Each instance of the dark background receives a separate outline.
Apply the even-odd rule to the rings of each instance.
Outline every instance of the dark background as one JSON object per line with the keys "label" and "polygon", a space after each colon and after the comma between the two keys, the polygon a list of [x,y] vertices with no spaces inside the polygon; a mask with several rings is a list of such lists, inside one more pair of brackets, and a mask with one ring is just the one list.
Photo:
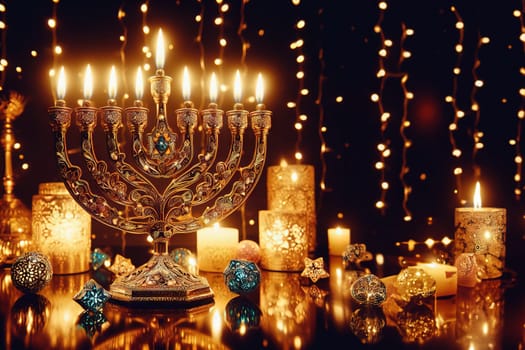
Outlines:
{"label": "dark background", "polygon": [[[383,103],[392,116],[387,128],[381,133],[378,105],[370,101],[370,94],[380,91],[380,80],[376,76],[379,66],[380,35],[373,30],[381,15],[376,1],[305,1],[297,7],[289,1],[251,0],[241,9],[241,1],[224,1],[231,6],[220,27],[211,24],[218,13],[215,1],[150,1],[146,21],[152,33],[146,38],[140,29],[144,20],[137,1],[37,1],[7,1],[3,46],[8,65],[3,77],[4,94],[14,89],[28,98],[25,111],[15,123],[15,134],[23,148],[15,153],[16,193],[29,207],[40,182],[58,181],[54,160],[51,134],[46,114],[54,99],[48,71],[63,64],[69,73],[67,101],[71,107],[82,97],[80,76],[88,62],[95,71],[95,104],[104,105],[108,69],[113,63],[131,81],[137,66],[146,61],[140,50],[145,42],[153,48],[157,27],[162,27],[174,48],[168,51],[166,72],[175,78],[168,110],[172,113],[182,101],[179,84],[183,65],[189,66],[197,81],[214,70],[219,73],[219,79],[228,84],[236,68],[243,68],[251,80],[260,70],[266,78],[265,105],[273,111],[267,165],[276,165],[285,157],[292,164],[296,148],[304,154],[302,163],[316,166],[316,196],[319,246],[326,250],[326,229],[337,224],[351,227],[353,242],[365,242],[372,250],[392,248],[397,240],[453,237],[453,208],[471,204],[475,180],[481,180],[484,206],[506,207],[508,211],[508,245],[523,244],[523,199],[514,195],[515,187],[522,188],[514,181],[516,148],[508,142],[521,136],[517,114],[524,102],[518,91],[525,85],[520,69],[525,57],[520,35],[520,19],[512,15],[514,10],[523,10],[521,1],[488,2],[464,1],[390,1],[381,21],[384,35],[394,43],[384,63],[388,73],[408,73],[407,87],[415,96],[408,103],[408,118],[412,126],[405,131],[412,144],[406,154],[406,166],[410,169],[404,180],[412,190],[406,204],[414,219],[404,222],[403,195],[404,186],[399,176],[402,165],[403,142],[400,132],[403,98],[399,77],[388,78],[382,91]],[[257,240],[257,211],[266,208],[266,181],[263,177],[245,207],[245,220],[255,219],[255,225],[248,225],[245,237]],[[444,98],[454,92],[453,67],[461,67],[456,83],[457,106],[466,112],[454,136],[464,154],[459,159],[453,157],[448,126],[453,121],[454,109]],[[380,159],[376,146],[383,139],[390,143],[392,154],[387,160],[384,175],[391,185],[385,197],[386,207],[382,212],[374,206],[381,196],[380,173],[373,165]],[[95,245],[121,244],[122,234],[94,222]],[[288,45],[299,38],[303,38],[305,80],[301,82],[294,76],[300,65],[295,60],[298,50],[292,51]],[[61,56],[52,55],[53,31],[46,25],[55,8],[57,21],[56,40],[64,50]],[[454,49],[460,38],[451,6],[455,6],[464,22],[463,54],[459,55]],[[198,108],[205,106],[207,91],[194,82],[192,98]],[[473,133],[482,130],[484,148],[473,155]],[[202,46],[195,40],[200,29],[193,17],[203,11]],[[305,113],[309,117],[299,134],[294,128],[297,115]],[[224,225],[240,227],[241,213],[236,213],[224,221]],[[221,52],[216,42],[221,30],[230,43]],[[234,103],[228,93],[221,96],[220,105],[226,110]],[[416,32],[401,45],[403,24]],[[126,244],[145,244],[145,237],[126,237]],[[221,70],[213,67],[212,59],[220,55],[225,63]],[[480,106],[479,121],[470,109],[473,98]],[[411,51],[412,57],[399,63],[399,50]],[[474,75],[485,81],[482,88],[474,89]],[[306,27],[300,31],[294,26],[298,19],[306,19]],[[490,37],[490,44],[479,47],[479,36]],[[463,174],[455,178],[452,170],[462,166]],[[242,55],[242,40],[249,44],[246,56]],[[127,13],[121,21],[117,18],[119,7]],[[300,85],[310,90],[308,95],[299,95]],[[126,47],[117,39],[127,32]],[[246,26],[241,36],[237,31],[242,20]],[[328,153],[319,153],[323,142],[329,148]],[[19,170],[22,162],[30,164],[28,171]],[[285,106],[290,101],[298,102],[296,109]],[[125,89],[133,96],[133,82]],[[253,109],[254,103],[246,101],[246,109]],[[319,188],[320,181],[325,181],[326,191]],[[39,52],[35,58],[30,55],[31,49]],[[320,125],[327,128],[320,138]],[[246,82],[245,95],[251,94]],[[190,235],[179,240],[193,240]]]}

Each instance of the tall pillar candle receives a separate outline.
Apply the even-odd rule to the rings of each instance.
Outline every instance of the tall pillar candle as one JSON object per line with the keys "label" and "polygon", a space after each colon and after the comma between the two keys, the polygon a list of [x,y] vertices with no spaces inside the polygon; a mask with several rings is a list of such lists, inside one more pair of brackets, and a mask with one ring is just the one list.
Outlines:
{"label": "tall pillar candle", "polygon": [[505,245],[506,229],[506,208],[481,207],[481,199],[479,182],[476,187],[476,192],[474,198],[474,207],[470,208],[456,208],[454,221],[455,225],[454,254],[455,258],[459,257],[461,253],[474,253],[478,269],[478,274],[481,279],[488,279],[500,277],[505,266],[505,257],[506,249]]}
{"label": "tall pillar candle", "polygon": [[316,217],[315,194],[315,174],[313,165],[303,165],[299,164],[291,165],[283,161],[279,166],[269,166],[267,172],[267,197],[269,210],[277,210],[303,212],[306,214],[306,234],[308,246],[308,252],[314,252],[316,248]]}
{"label": "tall pillar candle", "polygon": [[87,272],[90,266],[91,242],[91,217],[72,197],[62,182],[40,183],[38,194],[32,197],[32,236],[36,249],[49,257],[53,269],[53,273],[58,275]]}
{"label": "tall pillar candle", "polygon": [[213,225],[215,226],[202,228],[197,231],[197,257],[199,270],[211,272],[223,272],[228,265],[229,261],[233,259],[235,256],[239,240],[239,233],[238,229],[229,227],[222,227],[218,225]]}
{"label": "tall pillar candle", "polygon": [[307,255],[307,244],[305,224],[305,214],[303,213],[268,210],[261,210],[259,213],[259,244],[261,252],[261,267],[265,269],[279,271],[300,271],[304,269],[304,260]]}
{"label": "tall pillar candle", "polygon": [[337,227],[335,228],[328,228],[328,241],[329,255],[333,255],[342,256],[346,248],[350,243],[351,239],[350,238],[350,229],[346,228]]}

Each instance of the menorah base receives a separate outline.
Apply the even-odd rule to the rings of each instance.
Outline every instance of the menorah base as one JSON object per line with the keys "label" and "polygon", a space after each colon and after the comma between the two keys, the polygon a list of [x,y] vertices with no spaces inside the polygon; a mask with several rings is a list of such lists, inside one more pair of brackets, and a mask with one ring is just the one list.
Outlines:
{"label": "menorah base", "polygon": [[137,268],[129,274],[123,276],[117,277],[110,287],[111,298],[117,301],[142,304],[149,303],[164,303],[168,302],[175,307],[182,307],[191,306],[212,301],[214,296],[213,292],[205,278],[187,272],[183,267],[175,263],[171,257],[166,253],[152,255],[149,261]]}

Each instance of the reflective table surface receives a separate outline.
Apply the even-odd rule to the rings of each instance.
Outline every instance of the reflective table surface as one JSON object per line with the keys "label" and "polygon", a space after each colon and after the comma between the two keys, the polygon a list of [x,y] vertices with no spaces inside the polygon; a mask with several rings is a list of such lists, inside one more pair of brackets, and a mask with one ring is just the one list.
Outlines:
{"label": "reflective table surface", "polygon": [[[380,307],[357,305],[350,295],[350,286],[356,278],[356,271],[344,269],[340,257],[331,257],[324,263],[331,276],[313,283],[300,277],[300,273],[262,271],[260,287],[246,296],[233,293],[226,287],[222,273],[200,272],[207,279],[215,294],[213,303],[197,306],[188,310],[173,309],[133,308],[108,301],[99,313],[86,313],[72,298],[91,277],[105,285],[111,276],[102,271],[71,275],[54,275],[49,285],[36,294],[23,294],[12,285],[9,269],[0,270],[0,348],[9,349],[316,349],[337,347],[352,349],[522,349],[525,345],[525,290],[520,273],[510,270],[500,279],[486,280],[471,288],[459,287],[456,295],[431,299],[401,307],[387,300]],[[387,276],[383,271],[375,269],[374,274]]]}

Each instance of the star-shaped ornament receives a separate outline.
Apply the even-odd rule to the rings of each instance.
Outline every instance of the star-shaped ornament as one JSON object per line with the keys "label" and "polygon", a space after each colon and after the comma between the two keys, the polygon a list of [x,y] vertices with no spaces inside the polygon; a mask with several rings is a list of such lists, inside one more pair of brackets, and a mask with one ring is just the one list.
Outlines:
{"label": "star-shaped ornament", "polygon": [[314,284],[320,279],[329,277],[329,273],[324,269],[324,264],[323,257],[316,258],[315,260],[305,257],[304,261],[305,265],[305,269],[301,272],[301,277],[306,277],[310,279]]}

